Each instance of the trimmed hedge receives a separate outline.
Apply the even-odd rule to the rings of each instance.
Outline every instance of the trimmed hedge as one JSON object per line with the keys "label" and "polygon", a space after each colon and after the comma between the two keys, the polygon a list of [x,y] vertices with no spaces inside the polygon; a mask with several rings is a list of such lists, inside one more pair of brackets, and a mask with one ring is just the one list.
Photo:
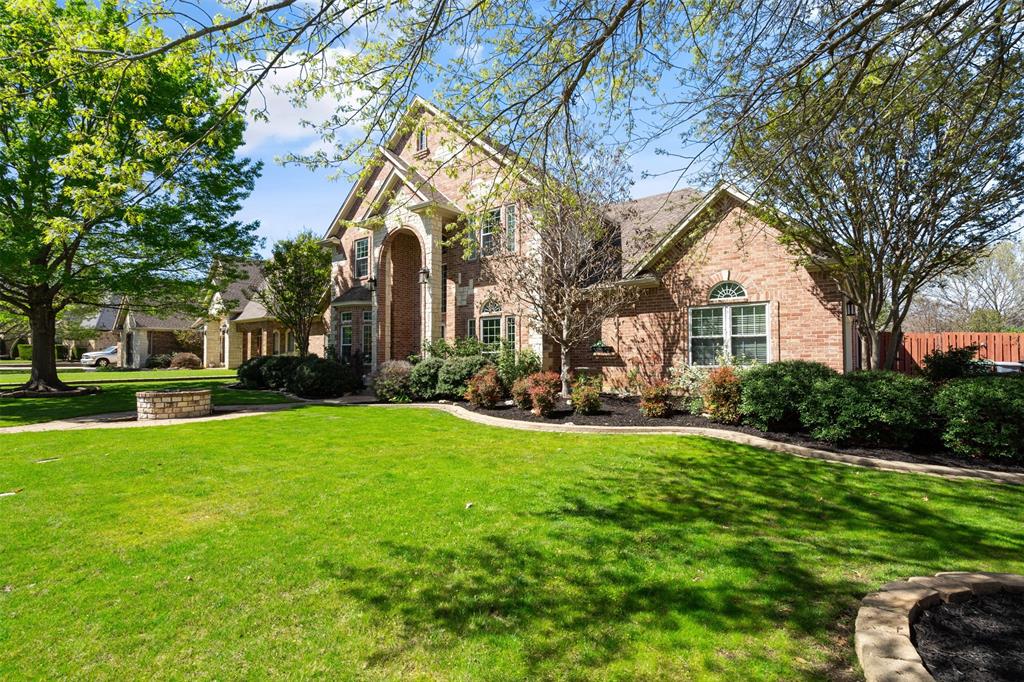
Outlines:
{"label": "trimmed hedge", "polygon": [[282,355],[266,356],[265,361],[260,364],[259,369],[262,379],[262,385],[268,388],[276,390],[286,389],[291,378],[299,366],[303,363],[304,359],[296,356]]}
{"label": "trimmed hedge", "polygon": [[941,439],[949,449],[962,456],[1001,457],[1024,460],[1024,376],[992,376],[958,379],[950,381],[940,388],[935,397],[935,409],[944,422]]}
{"label": "trimmed hedge", "polygon": [[445,361],[438,357],[427,357],[413,366],[410,378],[410,384],[413,395],[422,400],[432,400],[438,398],[438,375]]}
{"label": "trimmed hedge", "polygon": [[742,397],[740,409],[744,422],[763,431],[796,431],[800,429],[800,404],[810,392],[815,382],[837,376],[835,371],[820,363],[797,360],[791,360],[753,366],[742,375],[741,388]]}
{"label": "trimmed hedge", "polygon": [[840,375],[815,381],[811,390],[800,405],[800,418],[815,439],[842,445],[860,445],[905,448],[932,425],[932,386],[927,380],[887,371],[866,371]]}
{"label": "trimmed hedge", "polygon": [[287,381],[287,389],[292,393],[301,397],[314,398],[336,397],[359,390],[363,385],[358,370],[350,365],[317,357],[309,357],[302,360]]}
{"label": "trimmed hedge", "polygon": [[474,375],[469,382],[464,398],[471,404],[479,408],[492,408],[500,401],[503,395],[503,391],[500,379],[495,366],[486,366]]}
{"label": "trimmed hedge", "polygon": [[32,360],[32,346],[28,344],[18,344],[16,348],[18,359],[23,360]]}
{"label": "trimmed hedge", "polygon": [[172,358],[171,354],[158,354],[154,355],[150,355],[145,362],[145,367],[149,369],[166,369],[170,367],[171,358]]}
{"label": "trimmed hedge", "polygon": [[180,352],[174,354],[171,358],[170,363],[170,367],[174,369],[200,369],[202,366],[202,360],[195,354],[188,352]]}
{"label": "trimmed hedge", "polygon": [[394,403],[402,403],[411,402],[414,396],[411,386],[411,375],[413,366],[408,361],[391,360],[382,364],[374,381],[374,390],[378,398],[384,401]]}
{"label": "trimmed hedge", "polygon": [[446,359],[438,372],[437,391],[438,396],[455,399],[462,398],[467,390],[470,379],[485,367],[491,364],[490,360],[480,354],[473,356],[455,356]]}
{"label": "trimmed hedge", "polygon": [[262,371],[262,365],[271,359],[270,358],[274,356],[256,356],[246,360],[240,364],[237,370],[239,381],[245,388],[262,389],[267,388]]}

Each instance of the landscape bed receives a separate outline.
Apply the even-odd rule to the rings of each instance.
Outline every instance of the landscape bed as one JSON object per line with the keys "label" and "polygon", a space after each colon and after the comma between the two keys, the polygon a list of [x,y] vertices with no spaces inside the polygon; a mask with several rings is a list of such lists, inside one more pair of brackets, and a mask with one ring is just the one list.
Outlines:
{"label": "landscape bed", "polygon": [[304,406],[270,415],[144,429],[0,434],[0,491],[22,490],[0,500],[0,545],[6,550],[0,580],[0,678],[287,677],[502,679],[858,679],[852,636],[858,601],[873,587],[902,576],[946,570],[1024,571],[1024,500],[1016,487],[843,467],[711,439],[525,432],[488,427],[422,408]]}
{"label": "landscape bed", "polygon": [[843,447],[817,440],[804,433],[765,432],[747,425],[731,425],[714,422],[705,417],[674,410],[665,418],[649,418],[640,413],[637,399],[629,397],[601,396],[601,409],[597,414],[584,415],[573,412],[572,406],[560,400],[550,416],[538,417],[530,411],[502,403],[492,408],[475,407],[467,403],[457,403],[469,410],[492,417],[537,423],[569,424],[620,427],[694,427],[732,431],[761,437],[781,442],[834,452],[896,461],[1011,472],[1024,471],[1024,462],[1016,462],[1005,458],[961,457],[945,451],[941,442],[937,437],[931,439],[925,438],[918,441],[916,449],[912,451],[889,448],[878,448],[851,446]]}

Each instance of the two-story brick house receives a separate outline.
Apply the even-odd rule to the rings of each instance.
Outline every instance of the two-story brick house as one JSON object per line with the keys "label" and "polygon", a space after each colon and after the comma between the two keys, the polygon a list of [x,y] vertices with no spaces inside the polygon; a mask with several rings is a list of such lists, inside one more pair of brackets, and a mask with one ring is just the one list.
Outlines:
{"label": "two-story brick house", "polygon": [[[538,351],[547,367],[557,366],[557,352],[529,324],[525,312],[500,299],[494,283],[487,281],[482,264],[499,242],[515,255],[531,247],[519,229],[528,209],[493,189],[504,168],[502,150],[483,139],[464,136],[457,122],[425,100],[416,100],[395,136],[378,150],[333,219],[324,240],[334,251],[334,264],[328,334],[341,353],[360,352],[369,368],[419,352],[425,342],[474,336],[490,344],[502,340]],[[622,381],[631,368],[645,377],[663,376],[676,363],[712,364],[719,353],[730,352],[768,361],[799,358],[820,361],[842,371],[854,363],[852,325],[837,287],[828,279],[797,264],[776,239],[776,235],[749,211],[749,198],[725,184],[707,194],[687,189],[609,207],[608,216],[622,233],[625,285],[639,287],[636,303],[616,318],[605,320],[600,340],[607,349],[593,352],[589,345],[573,352],[574,366],[601,370],[610,383]],[[458,221],[471,217],[477,229],[471,246],[450,242]]]}

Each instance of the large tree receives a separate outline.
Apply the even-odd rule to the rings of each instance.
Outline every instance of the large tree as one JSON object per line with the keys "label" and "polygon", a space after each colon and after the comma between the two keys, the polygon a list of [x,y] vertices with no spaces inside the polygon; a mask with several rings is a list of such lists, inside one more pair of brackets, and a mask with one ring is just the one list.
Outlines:
{"label": "large tree", "polygon": [[[730,164],[763,203],[765,217],[782,231],[785,242],[807,261],[831,273],[855,307],[865,353],[873,367],[892,367],[905,319],[917,294],[948,273],[962,270],[999,241],[1011,236],[1024,209],[1024,75],[1020,53],[1007,53],[998,35],[964,59],[938,37],[922,48],[918,60],[908,63],[878,54],[865,65],[867,80],[841,66],[824,75],[816,68],[803,76],[820,84],[809,89],[797,88],[792,96],[765,110],[740,138]],[[891,331],[894,338],[883,355],[879,340],[882,331]],[[835,105],[836,81],[848,91],[841,108]]]}
{"label": "large tree", "polygon": [[[0,2],[0,219],[0,303],[30,319],[32,344],[38,348],[53,348],[56,316],[71,303],[99,304],[111,293],[141,295],[155,307],[201,300],[212,258],[244,258],[254,250],[255,226],[231,218],[252,188],[260,167],[236,156],[245,125],[235,103],[222,95],[234,76],[214,55],[190,43],[149,58],[104,69],[101,58],[76,52],[69,38],[99,50],[146,50],[167,40],[152,20],[137,20],[111,0],[97,4],[89,0],[42,0],[30,3]],[[53,353],[35,352],[28,389],[45,392],[67,388],[58,380]]]}
{"label": "large tree", "polygon": [[[520,312],[533,330],[550,338],[560,349],[562,395],[568,397],[572,373],[571,352],[599,336],[604,319],[615,315],[636,299],[638,291],[623,283],[622,241],[618,221],[630,220],[628,167],[620,150],[604,149],[577,138],[550,156],[549,172],[533,177],[513,194],[519,201],[518,244],[510,244],[507,239],[500,239],[482,261],[485,276],[493,279],[502,301]],[[608,209],[613,203],[617,205],[614,217]],[[584,156],[578,153],[583,146],[589,150]]]}
{"label": "large tree", "polygon": [[251,294],[266,308],[269,315],[277,319],[296,338],[299,357],[304,357],[308,354],[309,340],[314,323],[322,317],[331,275],[331,256],[312,232],[304,231],[293,239],[281,240],[274,244],[271,258],[261,265],[264,283]]}

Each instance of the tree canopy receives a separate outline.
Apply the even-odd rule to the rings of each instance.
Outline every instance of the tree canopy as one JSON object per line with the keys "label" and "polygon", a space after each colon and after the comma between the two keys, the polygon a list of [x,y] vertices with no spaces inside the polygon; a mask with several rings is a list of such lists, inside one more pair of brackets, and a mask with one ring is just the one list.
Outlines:
{"label": "tree canopy", "polygon": [[[74,303],[101,303],[109,293],[131,294],[155,307],[202,300],[212,260],[249,257],[256,243],[255,224],[243,224],[233,218],[259,173],[259,165],[236,157],[245,124],[232,99],[222,94],[236,76],[214,55],[189,44],[153,57],[105,68],[98,57],[76,53],[75,44],[104,49],[136,51],[163,44],[167,40],[152,19],[139,21],[111,0],[99,4],[78,0],[45,2],[0,2],[0,157],[0,304],[31,319],[33,343],[52,347],[55,315]],[[38,391],[60,386],[49,353],[36,353],[30,386]]]}

